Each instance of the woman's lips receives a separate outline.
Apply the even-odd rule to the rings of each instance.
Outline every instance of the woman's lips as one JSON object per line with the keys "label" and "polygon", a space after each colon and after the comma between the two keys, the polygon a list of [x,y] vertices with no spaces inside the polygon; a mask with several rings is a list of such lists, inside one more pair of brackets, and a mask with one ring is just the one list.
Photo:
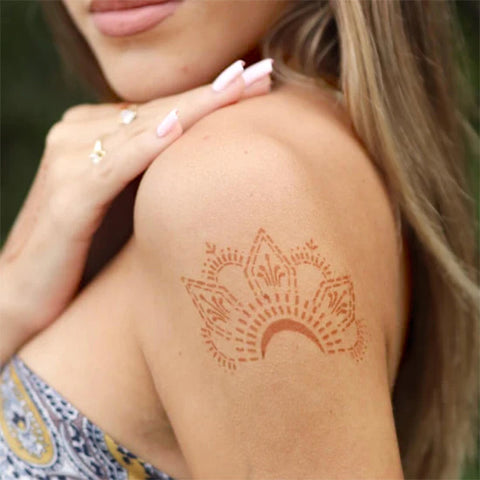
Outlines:
{"label": "woman's lips", "polygon": [[104,34],[108,36],[118,37],[132,35],[139,33],[154,27],[167,17],[173,14],[180,4],[180,0],[155,1],[141,0],[93,0],[90,9],[94,24]]}

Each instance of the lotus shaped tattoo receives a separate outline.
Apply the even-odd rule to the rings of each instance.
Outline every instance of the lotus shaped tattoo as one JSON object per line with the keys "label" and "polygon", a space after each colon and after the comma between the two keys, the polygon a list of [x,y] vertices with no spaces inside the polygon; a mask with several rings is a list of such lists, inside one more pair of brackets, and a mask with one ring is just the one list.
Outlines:
{"label": "lotus shaped tattoo", "polygon": [[[181,278],[203,322],[200,331],[208,350],[221,367],[233,371],[243,362],[258,361],[265,357],[269,343],[275,334],[285,330],[302,334],[313,342],[323,354],[349,354],[357,361],[362,360],[366,346],[366,335],[364,322],[355,317],[355,296],[351,276],[334,276],[329,264],[316,251],[318,247],[312,239],[303,245],[291,249],[290,255],[284,254],[264,229],[259,228],[248,255],[230,247],[219,249],[213,244],[206,242],[206,258],[202,272],[202,279]],[[231,292],[220,279],[220,273],[234,267],[245,281],[245,288]],[[312,286],[312,278],[316,279]]]}

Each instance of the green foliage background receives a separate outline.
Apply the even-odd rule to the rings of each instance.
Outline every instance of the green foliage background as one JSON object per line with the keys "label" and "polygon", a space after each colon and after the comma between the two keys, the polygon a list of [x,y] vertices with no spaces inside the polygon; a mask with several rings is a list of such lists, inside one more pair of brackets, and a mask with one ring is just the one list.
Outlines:
{"label": "green foliage background", "polygon": [[[71,105],[93,101],[94,97],[75,85],[63,75],[59,58],[54,48],[53,42],[41,16],[38,0],[0,0],[1,41],[0,70],[1,96],[0,205],[0,245],[2,245],[28,191],[43,151],[44,139],[49,127],[58,120],[63,112]],[[476,109],[478,113],[479,59],[479,2],[460,0],[457,5],[469,52],[471,77],[476,90]],[[465,468],[464,479],[480,479],[479,457]],[[472,173],[478,180],[478,164],[472,162]],[[472,121],[478,133],[478,114]]]}

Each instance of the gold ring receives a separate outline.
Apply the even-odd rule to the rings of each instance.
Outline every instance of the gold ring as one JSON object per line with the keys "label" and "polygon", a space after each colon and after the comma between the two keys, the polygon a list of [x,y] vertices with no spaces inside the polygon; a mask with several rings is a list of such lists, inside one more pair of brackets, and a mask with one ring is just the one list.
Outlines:
{"label": "gold ring", "polygon": [[98,164],[101,160],[106,154],[106,152],[103,147],[102,143],[100,139],[96,139],[93,150],[90,154],[89,157],[93,164]]}
{"label": "gold ring", "polygon": [[120,113],[120,124],[128,125],[133,122],[133,121],[137,116],[137,105],[135,104],[131,104],[133,105],[130,105],[126,108],[122,109]]}

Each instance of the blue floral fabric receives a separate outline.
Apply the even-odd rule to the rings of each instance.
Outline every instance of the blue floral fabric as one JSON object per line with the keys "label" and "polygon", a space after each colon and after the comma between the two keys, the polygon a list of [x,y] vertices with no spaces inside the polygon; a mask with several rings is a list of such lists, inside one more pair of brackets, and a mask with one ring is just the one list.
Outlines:
{"label": "blue floral fabric", "polygon": [[15,355],[0,371],[0,480],[174,480],[172,477],[143,461],[125,448],[118,444],[107,434],[85,417],[72,405],[34,373]]}

